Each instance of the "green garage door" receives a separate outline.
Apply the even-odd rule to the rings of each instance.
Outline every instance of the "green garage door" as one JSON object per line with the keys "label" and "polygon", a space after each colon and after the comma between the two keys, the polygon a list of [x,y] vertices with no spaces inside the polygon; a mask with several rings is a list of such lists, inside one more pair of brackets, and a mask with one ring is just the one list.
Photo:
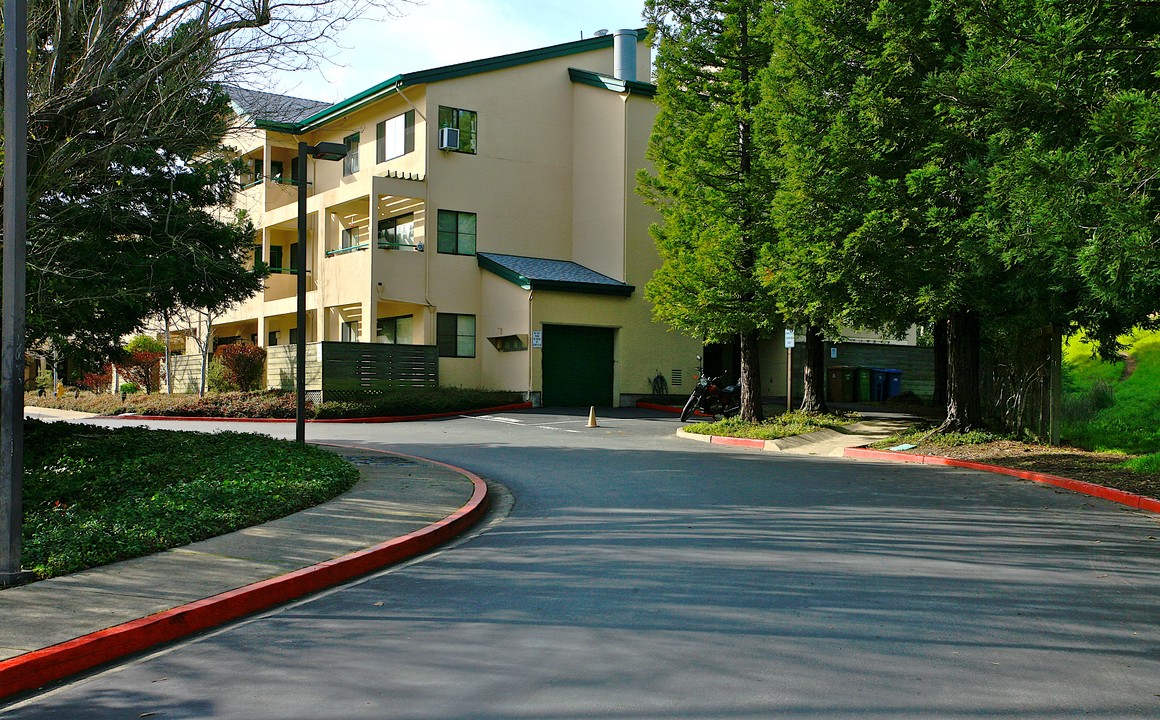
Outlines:
{"label": "green garage door", "polygon": [[560,325],[544,325],[542,357],[543,389],[543,404],[547,406],[599,406],[608,407],[612,405],[614,329]]}

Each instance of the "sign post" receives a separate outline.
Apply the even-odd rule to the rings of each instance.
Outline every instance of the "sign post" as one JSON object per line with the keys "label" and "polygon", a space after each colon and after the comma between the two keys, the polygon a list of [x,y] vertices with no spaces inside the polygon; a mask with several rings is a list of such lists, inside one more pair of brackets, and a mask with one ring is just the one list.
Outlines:
{"label": "sign post", "polygon": [[787,351],[787,401],[787,413],[792,411],[792,352],[795,345],[795,331],[791,328],[785,328],[785,347]]}

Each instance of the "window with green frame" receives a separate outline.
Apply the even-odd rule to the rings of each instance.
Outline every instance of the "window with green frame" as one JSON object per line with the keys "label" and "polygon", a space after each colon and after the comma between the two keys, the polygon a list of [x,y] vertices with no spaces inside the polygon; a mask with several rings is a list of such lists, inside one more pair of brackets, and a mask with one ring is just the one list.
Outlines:
{"label": "window with green frame", "polygon": [[283,263],[283,247],[279,245],[270,245],[270,265],[271,271],[277,273],[283,271],[285,267]]}
{"label": "window with green frame", "polygon": [[445,210],[439,209],[437,215],[437,249],[439,253],[465,255],[476,255],[477,217],[475,213]]}
{"label": "window with green frame", "polygon": [[440,357],[465,358],[475,358],[476,330],[476,317],[472,315],[443,313],[437,313],[436,340]]}
{"label": "window with green frame", "polygon": [[378,224],[378,244],[380,248],[392,249],[414,246],[414,237],[415,217],[413,212],[402,215],[380,220]]}
{"label": "window with green frame", "polygon": [[447,128],[454,128],[459,130],[459,143],[457,151],[463,153],[476,154],[477,150],[478,122],[478,113],[474,111],[442,106],[440,106],[438,112],[438,124],[440,129]]}
{"label": "window with green frame", "polygon": [[355,227],[342,228],[340,238],[342,250],[355,247],[359,245],[359,226],[353,226]]}
{"label": "window with green frame", "polygon": [[291,274],[295,274],[298,266],[298,254],[299,244],[297,242],[290,244],[289,251],[289,267]]}
{"label": "window with green frame", "polygon": [[358,153],[360,141],[360,133],[353,133],[342,140],[347,149],[347,153],[343,160],[343,175],[348,176],[359,172],[359,164]]}

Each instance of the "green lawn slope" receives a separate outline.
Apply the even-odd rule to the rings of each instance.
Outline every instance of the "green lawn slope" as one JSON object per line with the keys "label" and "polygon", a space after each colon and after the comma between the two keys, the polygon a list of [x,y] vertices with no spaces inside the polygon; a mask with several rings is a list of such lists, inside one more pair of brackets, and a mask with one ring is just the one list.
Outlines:
{"label": "green lawn slope", "polygon": [[1065,379],[1063,437],[1068,443],[1090,450],[1113,451],[1145,456],[1130,462],[1131,468],[1153,472],[1160,471],[1160,332],[1142,332],[1124,339],[1129,345],[1127,362],[1103,363],[1092,357],[1091,347],[1080,338],[1073,338],[1065,350],[1064,358],[1067,369]]}

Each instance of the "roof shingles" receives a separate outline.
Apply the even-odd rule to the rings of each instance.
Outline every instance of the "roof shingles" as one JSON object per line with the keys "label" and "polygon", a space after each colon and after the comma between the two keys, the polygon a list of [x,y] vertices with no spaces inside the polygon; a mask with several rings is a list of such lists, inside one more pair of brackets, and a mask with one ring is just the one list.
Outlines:
{"label": "roof shingles", "polygon": [[231,100],[243,114],[247,115],[256,121],[294,124],[329,107],[330,103],[246,89],[234,86],[225,86],[224,88]]}
{"label": "roof shingles", "polygon": [[552,290],[556,291],[614,295],[626,297],[634,293],[635,287],[619,281],[574,262],[494,253],[477,253],[477,265],[526,289]]}

